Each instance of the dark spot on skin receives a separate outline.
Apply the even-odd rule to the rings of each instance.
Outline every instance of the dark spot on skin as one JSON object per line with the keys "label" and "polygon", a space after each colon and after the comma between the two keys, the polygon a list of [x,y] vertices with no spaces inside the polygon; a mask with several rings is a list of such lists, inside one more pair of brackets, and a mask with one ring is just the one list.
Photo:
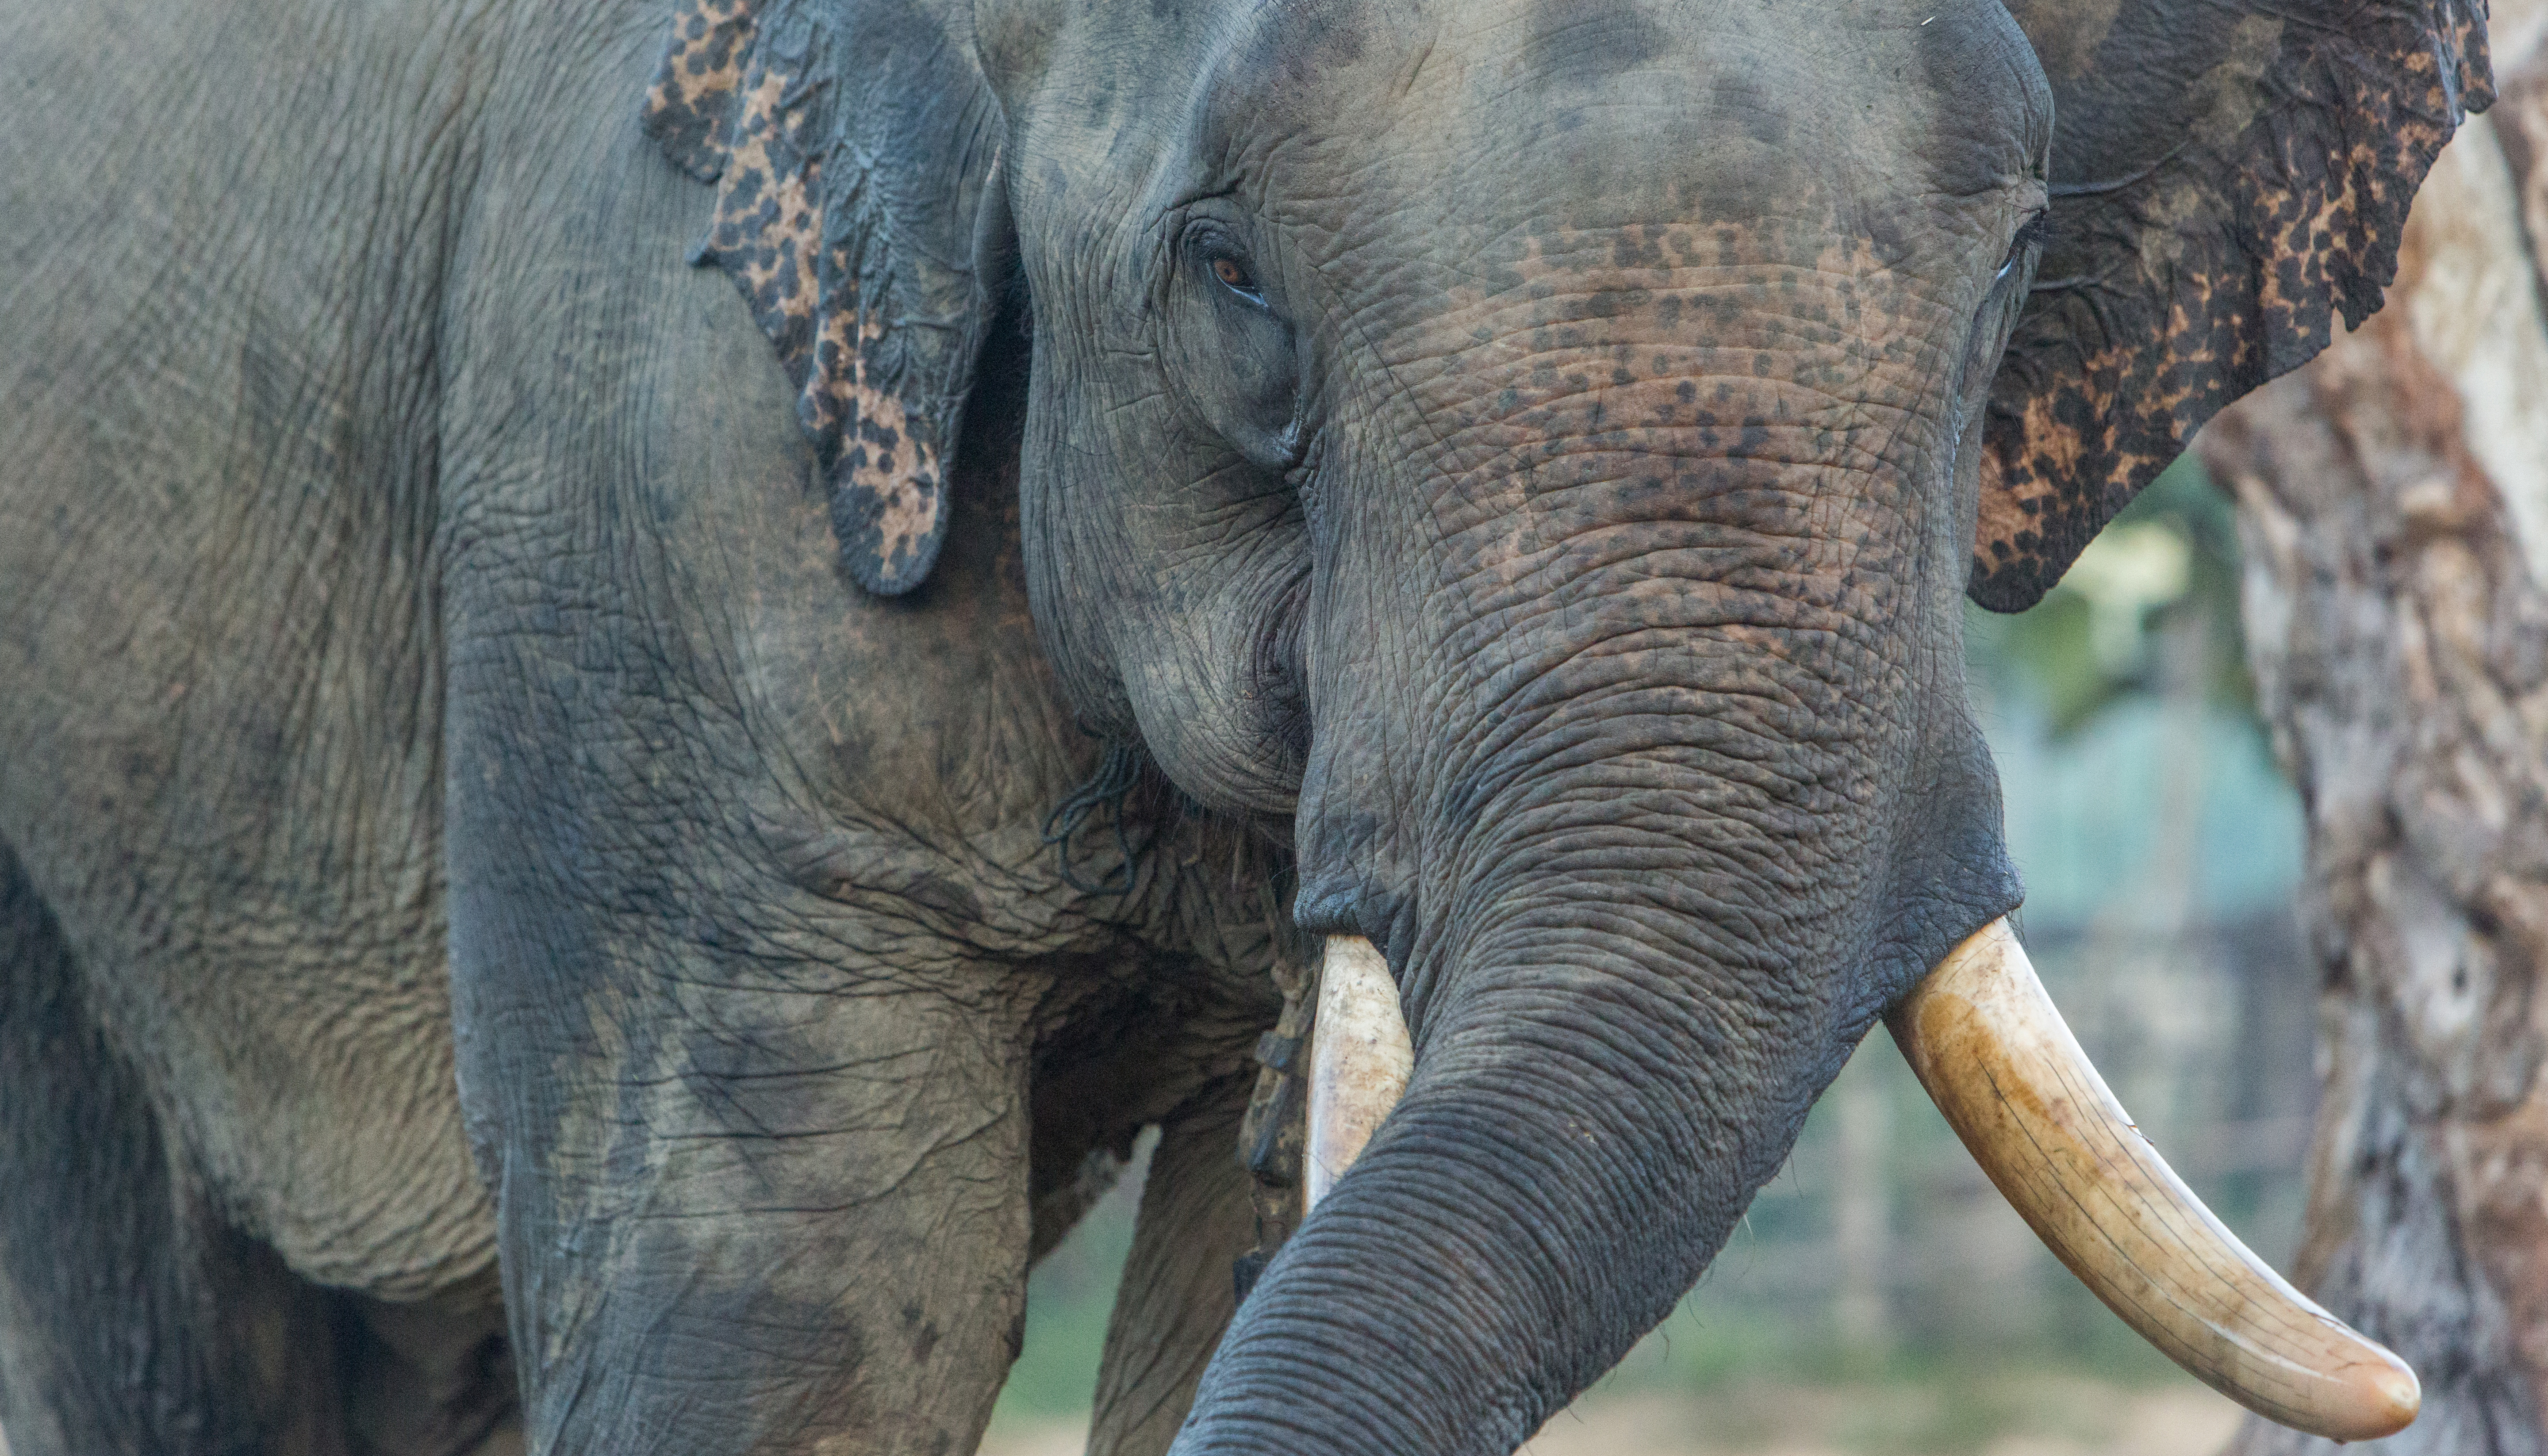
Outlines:
{"label": "dark spot on skin", "polygon": [[1747,75],[1730,73],[1717,78],[1712,87],[1711,104],[1716,117],[1751,138],[1771,146],[1783,144],[1789,132],[1784,107],[1763,89],[1758,80]]}

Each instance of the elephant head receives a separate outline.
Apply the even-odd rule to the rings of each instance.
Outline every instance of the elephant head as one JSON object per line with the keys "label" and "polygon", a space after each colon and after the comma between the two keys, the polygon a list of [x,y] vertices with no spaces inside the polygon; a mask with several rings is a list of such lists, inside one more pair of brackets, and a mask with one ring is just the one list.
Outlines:
{"label": "elephant head", "polygon": [[703,256],[733,271],[794,372],[850,571],[883,593],[920,581],[946,527],[940,487],[973,375],[988,352],[1032,350],[1018,480],[1041,641],[1086,721],[1148,754],[1190,799],[1292,844],[1302,928],[1379,949],[1414,1053],[1404,1098],[1246,1300],[1206,1378],[1178,1450],[1502,1452],[1604,1370],[1692,1285],[1859,1038],[2021,894],[2002,845],[1996,780],[1962,695],[1960,599],[2022,608],[2215,409],[2311,355],[2377,305],[2412,190],[2463,112],[2488,100],[2482,22],[2455,0],[2269,5],[2241,0],[710,0],[681,30],[650,112],[658,138],[721,192]]}

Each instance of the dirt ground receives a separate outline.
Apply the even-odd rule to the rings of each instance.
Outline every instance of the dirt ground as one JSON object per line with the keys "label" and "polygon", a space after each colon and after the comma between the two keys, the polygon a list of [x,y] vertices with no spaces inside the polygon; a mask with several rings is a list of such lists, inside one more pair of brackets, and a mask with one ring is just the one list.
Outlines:
{"label": "dirt ground", "polygon": [[[2241,1413],[2226,1400],[2196,1387],[2132,1388],[2067,1377],[2008,1378],[1975,1384],[1804,1387],[1746,1382],[1704,1394],[1594,1394],[1555,1419],[1523,1450],[1525,1456],[2201,1456],[2224,1447]],[[1085,1433],[1084,1420],[995,1423],[980,1456],[1080,1456]]]}
{"label": "dirt ground", "polygon": [[[2190,1388],[2136,1389],[2064,1377],[2031,1379],[2010,1378],[1974,1388],[1905,1385],[1812,1388],[1748,1382],[1703,1395],[1593,1395],[1552,1421],[1523,1451],[1523,1456],[2198,1456],[2221,1449],[2237,1423],[2237,1409],[2209,1392]],[[1081,1456],[1087,1424],[1080,1418],[995,1423],[979,1456]]]}

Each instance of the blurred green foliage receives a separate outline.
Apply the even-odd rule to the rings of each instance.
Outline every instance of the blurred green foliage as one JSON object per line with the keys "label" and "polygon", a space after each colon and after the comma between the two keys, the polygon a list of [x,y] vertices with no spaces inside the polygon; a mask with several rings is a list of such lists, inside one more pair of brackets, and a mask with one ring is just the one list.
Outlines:
{"label": "blurred green foliage", "polygon": [[1089,1409],[1118,1280],[1131,1247],[1139,1188],[1156,1136],[1152,1131],[1139,1139],[1122,1180],[1037,1267],[1031,1276],[1023,1345],[1001,1394],[995,1420],[1019,1420],[1076,1414]]}
{"label": "blurred green foliage", "polygon": [[2055,735],[2073,734],[2118,699],[2157,689],[2161,661],[2154,644],[2171,621],[2199,628],[2205,636],[2208,697],[2237,712],[2254,711],[2238,612],[2239,559],[2233,506],[2190,452],[2171,465],[2114,520],[2036,608],[2010,616],[1967,607],[1967,659],[1981,685],[2002,695],[2019,694],[2042,704]]}

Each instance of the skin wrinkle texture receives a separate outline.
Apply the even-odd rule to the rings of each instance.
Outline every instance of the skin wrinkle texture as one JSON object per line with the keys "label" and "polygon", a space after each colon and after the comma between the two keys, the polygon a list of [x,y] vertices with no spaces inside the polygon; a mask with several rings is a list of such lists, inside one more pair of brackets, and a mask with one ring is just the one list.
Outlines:
{"label": "skin wrinkle texture", "polygon": [[[2476,21],[2452,3],[2399,0],[2268,34],[2247,7],[2163,0],[1940,8],[1867,0],[1796,13],[1667,0],[1299,1],[1243,9],[1113,0],[174,1],[146,28],[81,3],[13,9],[0,94],[29,100],[0,135],[0,816],[11,981],[0,1128],[62,1202],[135,1214],[23,1232],[51,1204],[0,1193],[1,1414],[25,1448],[456,1449],[518,1437],[543,1450],[959,1452],[977,1437],[1016,1340],[1025,1268],[1099,1193],[1141,1125],[1165,1125],[1134,1266],[1159,1278],[1111,1332],[1097,1450],[1505,1450],[1651,1324],[1697,1273],[1851,1045],[1951,945],[2015,902],[1988,763],[1962,710],[1957,622],[1983,517],[2037,531],[2009,591],[2055,571],[2151,446],[2075,427],[2153,377],[2171,428],[2248,380],[2217,333],[2277,367],[2385,277],[2388,217],[2485,77]],[[1302,932],[1368,934],[1397,973],[1418,1062],[1403,1106],[1231,1314],[1248,1173],[1224,1157],[1277,991],[1316,952]],[[1135,755],[1125,815],[1046,845],[1048,815],[1107,759]],[[1988,479],[1979,421],[2043,416],[2023,451],[2078,470]],[[2049,198],[2051,285],[2032,293],[2031,216]],[[106,1339],[151,1352],[131,1368],[52,1359]],[[2192,98],[2204,146],[2153,167]],[[212,1350],[306,1351],[310,1365],[197,1357]],[[1261,307],[1200,265],[1240,262]],[[91,1067],[62,1097],[30,1068]]]}
{"label": "skin wrinkle texture", "polygon": [[[1276,1259],[1208,1378],[1205,1403],[1184,1435],[1207,1442],[1217,1412],[1235,1439],[1247,1418],[1294,1423],[1276,1395],[1295,1350],[1320,1349],[1322,1368],[1355,1370],[1357,1391],[1326,1392],[1325,1406],[1349,1403],[1318,1440],[1344,1439],[1348,1420],[1381,1445],[1395,1424],[1365,1410],[1363,1390],[1406,1421],[1445,1421],[1426,1443],[1455,1450],[1510,1441],[1554,1399],[1607,1363],[1607,1351],[1565,1338],[1547,1358],[1582,1366],[1530,1371],[1535,1354],[1523,1330],[1643,1329],[1661,1309],[1634,1307],[1681,1278],[1604,1292],[1578,1247],[1619,1250],[1617,1264],[1636,1267],[1662,1252],[1640,1244],[1635,1226],[1663,1229],[1684,1257],[1702,1259],[1754,1179],[1766,1175],[1817,1083],[1786,1082],[1828,1054],[1773,1055],[1778,1039],[1828,1027],[1854,1013],[1774,988],[1773,971],[1761,962],[1761,944],[1793,943],[1795,929],[1768,908],[1779,900],[1740,888],[1761,866],[1720,857],[1709,900],[1637,908],[1605,924],[1587,924],[1582,905],[1548,905],[1519,887],[1569,867],[1561,857],[1569,847],[1593,853],[1586,832],[1623,834],[1600,774],[1626,771],[1625,785],[1684,799],[1695,813],[1682,823],[1647,827],[1645,845],[1660,864],[1686,873],[1688,823],[1749,822],[1772,864],[1793,855],[1790,829],[1813,810],[1887,797],[1875,784],[1852,783],[1836,750],[1828,770],[1786,756],[1762,771],[1741,763],[1742,744],[1772,737],[1767,724],[1744,730],[1744,712],[1711,698],[1703,715],[1675,711],[1692,668],[1743,685],[1762,674],[1768,700],[1839,705],[1831,683],[1866,686],[1886,676],[1858,669],[1884,635],[1862,624],[1906,610],[1882,578],[1901,569],[1895,550],[1907,510],[1868,523],[1827,501],[1850,493],[1825,485],[1819,462],[1832,454],[1803,438],[1785,450],[1777,435],[1804,436],[1821,421],[1780,422],[1778,383],[1761,384],[1760,364],[1781,381],[1792,372],[1827,395],[1898,389],[1906,410],[1926,380],[1947,372],[1906,326],[1898,360],[1854,358],[1844,348],[1800,366],[1774,320],[1797,313],[1838,320],[1852,306],[1872,314],[1893,302],[1880,292],[1872,302],[1803,292],[1792,311],[1760,311],[1763,294],[1776,297],[1778,269],[1741,253],[1736,239],[1701,234],[1648,242],[1620,269],[1610,236],[1592,216],[1581,228],[1536,236],[1528,224],[1446,212],[1419,200],[1463,197],[1456,179],[1424,176],[1426,132],[1351,115],[1360,87],[1348,57],[1325,56],[1315,77],[1270,68],[1266,96],[1287,83],[1311,94],[1277,101],[1238,98],[1226,103],[1232,113],[1324,106],[1347,110],[1341,136],[1409,136],[1403,148],[1330,163],[1356,178],[1352,189],[1293,187],[1277,179],[1257,184],[1262,194],[1286,199],[1284,219],[1249,255],[1270,299],[1280,300],[1289,317],[1315,318],[1304,387],[1322,414],[1316,480],[1304,483],[1305,523],[1316,549],[1307,655],[1312,719],[1319,725],[1301,814],[1305,906],[1317,903],[1320,864],[1365,862],[1456,898],[1439,912],[1403,906],[1385,921],[1363,925],[1401,966],[1418,1041],[1417,1082],[1356,1175],[1380,1197],[1392,1193],[1387,1179],[1393,1135],[1432,1152],[1423,1182],[1411,1182],[1412,1164],[1394,1190],[1421,1203],[1377,1223],[1348,1213],[1356,1185],[1345,1187]],[[1145,352],[1099,336],[1078,356],[1075,329],[1043,327],[1036,376],[1069,379],[1080,392],[1118,388],[1124,393],[1092,404],[1076,404],[1049,427],[1091,431],[1039,456],[1040,400],[1030,406],[1029,473],[1068,471],[1079,462],[1112,460],[1138,482],[1145,466],[1114,434],[1157,398],[1138,378],[1116,379]],[[1768,933],[1725,958],[1750,967],[1738,986],[1694,987],[1686,970],[1587,964],[1544,989],[1528,976],[1493,984],[1481,968],[1536,960],[1556,936],[1608,929],[1644,953],[1687,964],[1688,917],[1702,902],[1722,911],[1748,901],[1755,928]],[[1666,363],[1643,398],[1635,386],[1639,364],[1672,336],[1622,332],[1606,352],[1599,331],[1653,327],[1644,315],[1571,311],[1580,295],[1601,303],[1707,280],[1685,275],[1684,257],[1733,272],[1749,314],[1726,318],[1725,367]],[[1021,177],[1012,205],[1027,228],[1021,250],[1038,300],[1085,283],[1037,271],[1044,255],[1145,259],[1144,241],[1157,227],[1139,207],[1117,214],[1128,219],[1112,239],[1096,234],[1044,236],[1032,220],[1059,211],[1064,194],[1029,191],[1048,153],[1059,171],[1048,186],[1083,189],[1099,185],[1068,170],[1104,148],[1077,148],[1065,134],[1012,143]],[[1460,1127],[1501,1084],[1520,1076],[1505,1050],[1547,1019],[1536,1071],[1501,1094],[1515,1110],[1502,1127],[1572,1109],[1585,1127],[1623,1131],[1618,1110],[1650,1120],[1601,1166],[1540,1152],[1533,1139],[1504,1151],[1505,1167],[1472,1167]],[[1683,528],[1660,503],[1619,507],[1616,482],[1606,478],[1625,461],[1723,460],[1723,445],[1695,415],[1712,405],[1730,416],[1721,428],[1757,455],[1815,462],[1805,467],[1764,461],[1735,474],[1732,501]],[[1172,652],[1184,640],[1136,620],[1129,635],[1120,620],[1105,630],[1115,657],[1087,670],[1189,791],[1208,792],[1216,775],[1169,738],[1180,723],[1142,705],[1164,689],[1181,706],[1192,698],[1188,673],[1171,674],[1167,690],[1125,654],[1161,640]],[[1142,531],[1163,506],[1116,507],[1058,482],[1056,564],[1042,580],[1068,580],[1105,600],[1095,585],[1124,570],[1102,544]],[[1407,1309],[1435,1312],[1426,1321],[1442,1350],[1424,1369],[1396,1373],[1371,1344],[1394,1320],[1373,1327],[1369,1291],[1330,1284],[1321,1275],[1359,1263],[1408,1269],[1420,1276],[1395,1288]],[[1320,844],[1321,751],[1351,744],[1360,763],[1348,776],[1362,794],[1384,788],[1396,801],[1356,806],[1378,823],[1408,826],[1412,839],[1383,847],[1350,828],[1343,843]],[[1853,919],[1848,878],[1829,866],[1883,861],[1885,854],[1851,830],[1779,875],[1807,912]],[[1572,770],[1586,776],[1555,797],[1494,770],[1481,779],[1463,771],[1484,767],[1479,736],[1500,718],[1550,780]],[[1772,1089],[1767,1108],[1721,1091],[1687,1105],[1684,1057],[1658,1054],[1664,1046],[1716,1046],[1722,1082],[1741,1086],[1740,1062]],[[1723,1150],[1735,1161],[1730,1178],[1702,1195],[1688,1182],[1695,1170],[1643,1167],[1628,1149],[1650,1138]],[[1544,1267],[1561,1275],[1534,1295],[1492,1278],[1500,1293],[1482,1299],[1420,1278],[1421,1270],[1462,1266],[1494,1270]],[[1382,249],[1406,260],[1355,292],[1330,296],[1355,275],[1327,239],[1410,239]],[[1726,539],[1738,551],[1761,540],[1750,579],[1735,576],[1729,591],[1691,569],[1693,557]],[[1953,606],[1958,550],[1947,521],[1925,532],[1937,604]],[[1796,227],[1793,238],[1814,248],[1799,284],[1872,271],[1863,259],[1819,256],[1828,228]],[[1647,998],[1708,998],[1674,1008],[1662,1033],[1623,1034],[1585,1009],[1600,1002],[1650,1028],[1663,1019]],[[1638,632],[1676,638],[1685,663],[1660,674],[1649,664],[1655,653],[1615,649]],[[1431,1247],[1313,1258],[1320,1234]],[[1927,715],[1889,702],[1866,720],[1898,745]],[[1582,1245],[1541,1248],[1538,1262],[1518,1260],[1507,1239],[1531,1240],[1533,1228],[1568,1228]],[[1355,555],[1361,543],[1391,542],[1423,568],[1382,568]],[[1504,467],[1513,437],[1553,442],[1527,475]],[[1657,575],[1656,562],[1682,576],[1681,591],[1639,592],[1633,574]],[[1895,433],[1933,451],[1941,432],[1934,414]],[[1222,183],[1150,180],[1152,197],[1215,191]],[[1366,458],[1382,440],[1418,442],[1412,460]],[[1279,148],[1231,159],[1224,168],[1267,167],[1291,161]],[[1460,1387],[1457,1372],[1521,1383],[1501,1394]],[[1353,594],[1403,580],[1410,594],[1385,606]],[[1121,612],[1138,612],[1159,588],[1126,582]],[[1068,674],[1074,665],[1072,627],[1046,628]],[[1089,611],[1086,597],[1045,602],[1041,619]],[[1213,1380],[1248,1381],[1256,1371],[1273,1385],[1249,1385],[1215,1403]],[[1728,718],[1740,735],[1732,756],[1705,741]],[[1681,402],[1681,383],[1722,384],[1714,400]],[[1322,512],[1348,511],[1360,522],[1320,538]],[[1974,228],[1998,230],[2002,247],[2018,221],[2015,207]],[[1948,308],[1969,322],[1980,302],[1980,282]],[[1231,76],[1256,74],[1244,42],[1232,43]],[[1608,545],[1612,509],[1628,538],[1641,528],[1665,536]],[[1593,182],[1567,203],[1570,216],[1600,206]],[[1361,640],[1347,623],[1417,622]],[[1779,560],[1778,542],[1816,542],[1802,563]],[[1657,255],[1658,281],[1632,275],[1640,250]],[[1493,25],[1478,40],[1433,40],[1433,49],[1492,45]],[[1357,706],[1340,721],[1320,707],[1323,693]],[[1367,372],[1347,373],[1360,343],[1379,356]],[[1643,716],[1595,718],[1643,695]],[[1470,944],[1426,944],[1455,926],[1476,937]],[[1322,198],[1372,215],[1315,215]],[[1619,743],[1652,731],[1650,751],[1621,754]],[[1738,241],[1775,258],[1778,244],[1749,233]],[[1601,1212],[1600,1199],[1636,1206],[1646,1218]],[[1443,97],[1410,95],[1410,106],[1451,111]],[[1438,1205],[1424,1189],[1458,1185],[1462,1196]],[[1456,115],[1491,127],[1464,95]],[[1702,634],[1713,632],[1742,643],[1733,656]],[[1446,981],[1450,965],[1473,966],[1465,985]],[[1744,422],[1758,416],[1763,439],[1740,440]],[[1879,1003],[1884,992],[1851,990],[1850,1002]],[[1764,507],[1787,512],[1744,533]],[[1846,544],[1823,545],[1848,514]],[[1850,742],[1843,714],[1832,719],[1833,739]],[[1437,283],[1430,259],[1458,259]],[[1562,1210],[1547,1190],[1576,1189]],[[1403,58],[1394,52],[1371,59],[1375,71]],[[1469,805],[1447,815],[1426,798]],[[1480,872],[1478,861],[1507,861],[1498,872]],[[1462,297],[1456,280],[1488,280]],[[1480,137],[1452,151],[1493,149]],[[1759,345],[1739,330],[1746,323],[1765,335]],[[1041,539],[1039,517],[1030,515],[1031,543]],[[1627,1079],[1628,1070],[1653,1071],[1651,1081]],[[1405,482],[1408,490],[1380,490],[1379,482]],[[1156,500],[1181,487],[1162,480]]]}
{"label": "skin wrinkle texture", "polygon": [[[75,52],[129,93],[132,136],[201,136],[220,162],[161,144],[101,164],[120,136],[43,130],[0,155],[0,186],[109,169],[148,200],[73,254],[29,246],[13,189],[0,243],[41,263],[42,323],[6,318],[0,427],[18,466],[0,486],[0,610],[14,644],[0,700],[0,832],[34,883],[8,914],[56,913],[65,952],[28,958],[33,994],[135,1067],[85,1102],[14,1080],[55,1062],[0,1049],[0,1122],[40,1149],[12,1167],[96,1166],[94,1186],[17,1184],[8,1198],[0,1413],[20,1454],[110,1449],[340,1450],[376,1394],[415,1393],[413,1423],[361,1430],[378,1450],[471,1449],[525,1373],[537,1437],[561,1449],[637,1449],[694,1422],[697,1444],[802,1448],[884,1427],[923,1453],[969,1443],[1011,1353],[1022,1269],[1098,1196],[1142,1124],[1228,1126],[1251,1068],[1274,928],[1249,849],[1201,826],[1166,834],[1129,896],[1093,901],[1058,884],[1036,827],[1090,760],[1033,648],[996,431],[934,603],[892,614],[838,576],[825,501],[808,501],[785,377],[724,282],[684,266],[696,197],[635,130],[630,108],[662,46],[662,6],[172,9],[166,27],[99,44],[76,7],[12,20],[12,94],[43,95]],[[1119,1365],[1209,1346],[1246,1230],[1178,1217],[1139,1236],[1190,1241],[1160,1328],[1130,1330]],[[458,93],[430,166],[402,165],[405,86],[362,79],[375,63],[445,81]],[[1119,1382],[1124,1409],[1184,1405],[1193,1356]],[[35,1239],[22,1229],[89,1197],[136,1213]],[[1244,1172],[1193,1159],[1181,1198],[1225,1208]],[[292,171],[293,137],[335,137],[341,181]],[[460,977],[461,1089],[443,982],[445,917]],[[272,36],[339,39],[355,54],[262,54]],[[404,268],[350,248],[333,220],[367,226]],[[63,1358],[102,1339],[147,1351],[130,1364]],[[864,1199],[912,1210],[891,1218],[837,1231]],[[158,332],[157,300],[197,301],[183,329]],[[493,1259],[513,1263],[511,1353]],[[137,299],[125,285],[143,263],[177,278]],[[156,1302],[95,1297],[96,1284],[166,1290]],[[426,236],[365,219],[370,195]],[[506,46],[566,62],[495,66]]]}

